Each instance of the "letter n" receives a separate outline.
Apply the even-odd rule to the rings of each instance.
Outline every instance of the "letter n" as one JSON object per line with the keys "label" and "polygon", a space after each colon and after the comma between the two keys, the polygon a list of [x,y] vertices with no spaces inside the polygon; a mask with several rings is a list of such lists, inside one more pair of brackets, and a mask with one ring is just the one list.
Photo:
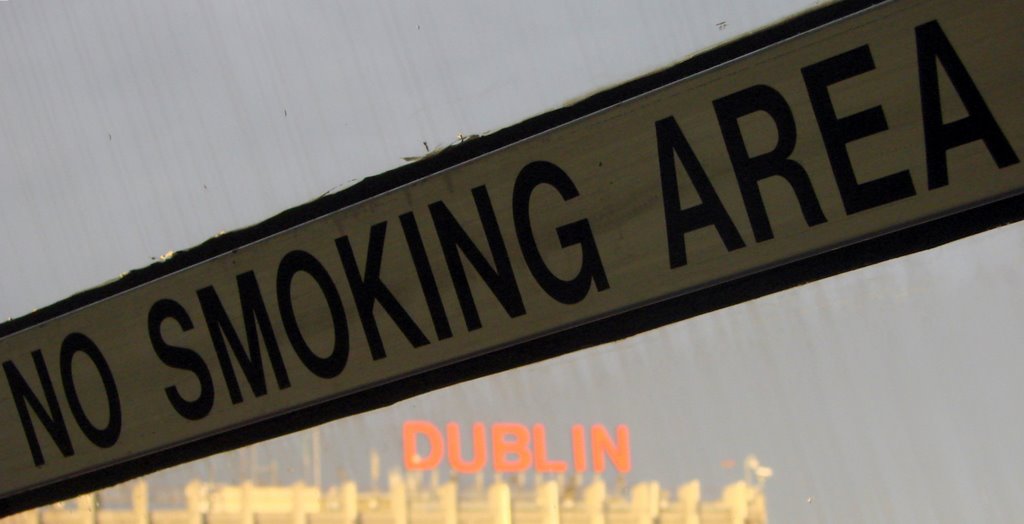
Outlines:
{"label": "letter n", "polygon": [[3,366],[19,416],[35,465],[40,466],[46,463],[29,412],[30,407],[65,457],[75,454],[58,400],[41,351],[37,349],[31,353],[47,404],[45,408],[38,396],[33,392],[23,377],[11,361],[4,362]]}

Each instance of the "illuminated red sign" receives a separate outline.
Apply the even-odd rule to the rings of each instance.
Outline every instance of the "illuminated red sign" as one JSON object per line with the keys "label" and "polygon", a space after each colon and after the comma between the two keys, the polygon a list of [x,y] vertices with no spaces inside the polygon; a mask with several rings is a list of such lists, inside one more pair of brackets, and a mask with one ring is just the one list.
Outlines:
{"label": "illuminated red sign", "polygon": [[533,424],[531,428],[524,424],[503,422],[490,424],[474,423],[470,429],[470,444],[463,446],[461,429],[458,423],[450,422],[442,429],[430,421],[414,420],[404,422],[402,434],[404,466],[409,470],[430,470],[440,467],[446,460],[448,466],[456,472],[469,474],[482,471],[490,461],[495,472],[514,473],[532,469],[542,473],[560,473],[568,471],[570,465],[575,472],[586,472],[589,466],[595,472],[603,472],[610,465],[621,474],[631,470],[630,438],[628,426],[616,425],[613,436],[605,426],[596,423],[588,429],[582,424],[572,425],[569,437],[571,456],[563,458],[550,456],[546,429],[543,424]]}

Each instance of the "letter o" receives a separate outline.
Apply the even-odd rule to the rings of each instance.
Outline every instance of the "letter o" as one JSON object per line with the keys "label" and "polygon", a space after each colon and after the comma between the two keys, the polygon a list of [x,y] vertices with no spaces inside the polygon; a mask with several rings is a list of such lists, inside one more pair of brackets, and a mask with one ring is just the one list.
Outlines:
{"label": "letter o", "polygon": [[[332,280],[326,270],[313,255],[304,251],[296,250],[288,253],[281,261],[278,268],[276,285],[279,308],[286,333],[298,357],[309,370],[321,378],[333,378],[340,374],[346,366],[349,353],[349,336],[346,316],[341,298]],[[320,289],[326,301],[331,315],[335,338],[331,354],[325,357],[321,357],[313,352],[303,337],[296,319],[291,295],[292,281],[298,272],[304,272],[311,276]]]}
{"label": "letter o", "polygon": [[[67,399],[72,413],[78,425],[88,439],[94,444],[102,448],[109,448],[119,440],[122,424],[122,412],[117,387],[110,367],[99,349],[93,341],[82,333],[71,333],[65,337],[60,350],[60,374]],[[85,413],[76,389],[72,367],[74,356],[80,352],[91,360],[102,381],[108,402],[109,416],[106,427],[102,428],[95,426]]]}

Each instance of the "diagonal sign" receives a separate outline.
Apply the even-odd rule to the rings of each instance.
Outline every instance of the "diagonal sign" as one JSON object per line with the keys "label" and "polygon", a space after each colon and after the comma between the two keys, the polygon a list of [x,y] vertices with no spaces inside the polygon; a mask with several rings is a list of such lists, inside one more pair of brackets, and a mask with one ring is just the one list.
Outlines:
{"label": "diagonal sign", "polygon": [[846,15],[841,6],[791,22],[767,36],[754,35],[722,52],[650,79],[645,92],[512,140],[481,141],[490,149],[466,162],[429,163],[386,176],[332,200],[328,212],[296,210],[282,226],[258,226],[244,235],[121,284],[55,306],[36,316],[7,324],[0,345],[0,469],[0,496],[8,502],[87,473],[93,474],[327,402],[344,403],[349,396],[491,352],[512,356],[528,342],[577,326],[620,321],[624,313],[1020,194],[1024,186],[1024,112],[1018,96],[1024,86],[1024,35],[1011,13],[1022,12],[1021,0],[901,0]]}

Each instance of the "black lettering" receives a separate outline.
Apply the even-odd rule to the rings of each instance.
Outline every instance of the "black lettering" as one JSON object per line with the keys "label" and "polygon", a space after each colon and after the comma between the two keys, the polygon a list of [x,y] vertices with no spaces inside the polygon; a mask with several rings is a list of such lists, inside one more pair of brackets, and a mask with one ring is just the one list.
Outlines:
{"label": "black lettering", "polygon": [[415,217],[412,212],[401,214],[400,220],[410,253],[427,303],[438,340],[442,340],[452,337],[452,332],[448,319],[429,260],[423,242]]}
{"label": "black lettering", "polygon": [[485,186],[477,186],[472,191],[481,222],[494,260],[494,267],[490,266],[487,260],[444,203],[440,201],[430,204],[429,208],[465,319],[469,331],[478,329],[482,326],[469,283],[461,259],[460,252],[464,255],[499,301],[510,317],[517,317],[525,314],[525,308],[515,278],[509,257]]}
{"label": "black lettering", "polygon": [[266,307],[253,271],[237,275],[241,308],[248,344],[248,352],[243,346],[214,288],[209,286],[197,291],[198,297],[232,402],[236,404],[243,401],[241,392],[227,348],[228,344],[255,396],[259,397],[267,394],[267,388],[259,339],[261,332],[263,337],[278,386],[281,390],[291,386]]}
{"label": "black lettering", "polygon": [[847,214],[853,214],[917,194],[908,169],[863,183],[858,183],[846,145],[851,142],[887,130],[888,126],[883,110],[880,106],[838,119],[828,89],[831,85],[875,69],[870,49],[865,45],[804,68],[802,72],[805,83],[844,206]]}
{"label": "black lettering", "polygon": [[186,399],[180,392],[178,386],[169,386],[165,388],[165,393],[171,405],[179,415],[190,420],[198,420],[207,416],[213,407],[215,396],[215,389],[210,371],[202,357],[192,349],[170,345],[164,340],[161,330],[162,323],[168,319],[174,320],[183,332],[192,330],[194,325],[186,311],[179,303],[169,299],[160,299],[150,308],[148,319],[148,328],[151,344],[158,357],[165,365],[190,372],[195,376],[200,388],[198,396],[192,400]]}
{"label": "black lettering", "polygon": [[[797,142],[797,131],[792,113],[783,96],[777,91],[765,85],[757,85],[718,99],[713,102],[727,149],[751,223],[755,238],[759,242],[772,239],[774,234],[770,224],[758,184],[762,180],[774,176],[780,176],[790,184],[797,198],[806,222],[810,227],[826,221],[807,173],[799,163],[790,158]],[[778,142],[772,151],[752,157],[746,147],[739,126],[739,118],[762,110],[771,117],[778,131]]]}
{"label": "black lettering", "polygon": [[387,221],[372,225],[364,270],[361,275],[350,241],[347,236],[336,239],[336,247],[341,258],[356,304],[372,356],[376,360],[386,356],[374,313],[374,304],[378,302],[414,347],[419,347],[429,344],[428,339],[380,278],[380,273],[387,227]]}
{"label": "black lettering", "polygon": [[[931,21],[915,28],[921,100],[929,189],[934,189],[948,185],[947,151],[978,140],[982,140],[999,169],[1019,163],[1019,159],[999,126],[971,76],[937,21]],[[965,118],[948,123],[943,123],[937,66],[940,62],[968,114]],[[1005,67],[1015,67],[1004,62]]]}
{"label": "black lettering", "polygon": [[[70,333],[63,341],[60,353],[60,371],[62,382],[71,412],[78,425],[88,439],[98,447],[109,448],[118,442],[122,425],[122,414],[118,390],[111,370],[101,351],[91,339],[80,333]],[[73,372],[73,359],[79,352],[91,360],[100,377],[108,401],[108,420],[105,427],[97,427],[89,418],[85,412],[78,395]]]}
{"label": "black lettering", "polygon": [[[684,234],[713,225],[728,251],[744,248],[745,243],[722,203],[702,166],[674,118],[668,117],[655,122],[661,183],[669,250],[670,267],[675,268],[688,264]],[[675,160],[677,154],[702,203],[685,209],[681,208]]]}
{"label": "black lettering", "polygon": [[555,231],[563,248],[579,245],[581,249],[581,264],[576,276],[568,280],[561,279],[552,272],[545,263],[538,249],[530,219],[530,199],[534,189],[543,184],[552,186],[566,202],[579,196],[579,191],[566,173],[553,163],[538,161],[526,165],[520,172],[515,183],[513,193],[513,216],[518,240],[528,267],[540,286],[553,298],[564,304],[574,304],[584,300],[593,283],[598,291],[609,289],[608,281],[589,222],[585,219],[557,227]]}
{"label": "black lettering", "polygon": [[37,349],[31,353],[47,405],[45,408],[37,395],[31,389],[12,361],[4,361],[3,366],[4,370],[32,456],[35,466],[42,466],[45,461],[29,410],[33,411],[62,454],[67,457],[75,454],[58,400],[41,351]]}
{"label": "black lettering", "polygon": [[[338,376],[345,368],[349,354],[349,336],[346,316],[341,298],[329,274],[314,256],[307,252],[297,250],[288,253],[281,261],[278,267],[276,289],[281,316],[286,333],[297,355],[306,367],[317,376],[323,378],[332,378]],[[334,342],[330,354],[322,358],[312,350],[301,333],[295,314],[291,292],[293,279],[300,271],[312,277],[324,296],[331,317],[334,334]]]}

